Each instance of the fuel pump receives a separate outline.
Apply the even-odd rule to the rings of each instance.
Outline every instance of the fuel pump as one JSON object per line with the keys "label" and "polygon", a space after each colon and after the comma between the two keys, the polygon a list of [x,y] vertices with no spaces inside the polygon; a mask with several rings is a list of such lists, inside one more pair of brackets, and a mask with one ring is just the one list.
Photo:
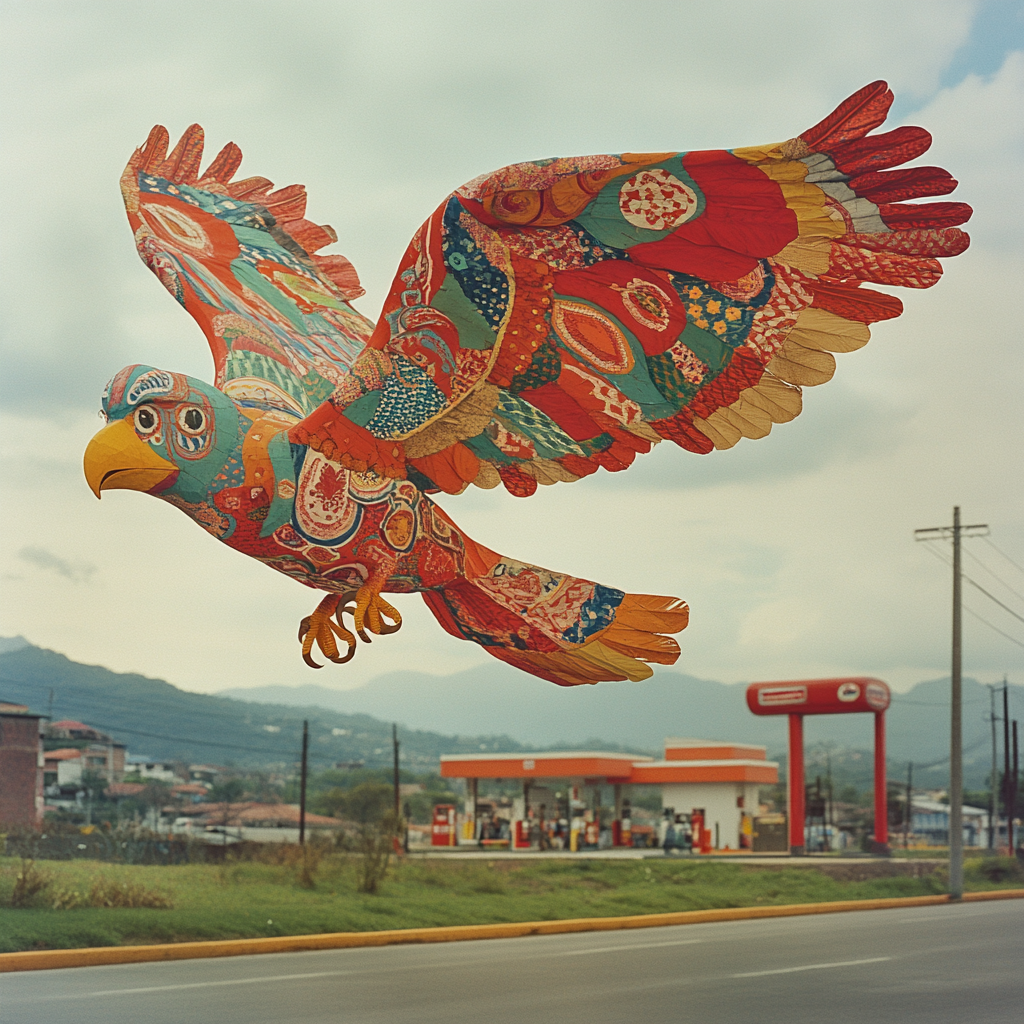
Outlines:
{"label": "fuel pump", "polygon": [[631,810],[631,803],[629,799],[624,799],[622,805],[620,825],[619,845],[627,847],[632,847]]}
{"label": "fuel pump", "polygon": [[448,804],[434,805],[433,813],[431,842],[432,846],[456,846],[456,810],[454,805]]}
{"label": "fuel pump", "polygon": [[691,823],[692,845],[694,853],[707,854],[712,852],[712,840],[711,831],[706,826],[706,810],[694,808],[691,813]]}

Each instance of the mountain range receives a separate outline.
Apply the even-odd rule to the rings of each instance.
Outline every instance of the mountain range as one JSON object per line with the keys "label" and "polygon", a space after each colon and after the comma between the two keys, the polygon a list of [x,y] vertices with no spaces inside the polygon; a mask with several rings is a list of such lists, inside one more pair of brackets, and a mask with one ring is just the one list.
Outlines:
{"label": "mountain range", "polygon": [[[266,768],[294,766],[300,756],[303,719],[309,720],[311,769],[322,770],[340,762],[364,762],[369,768],[392,766],[391,723],[363,714],[348,714],[321,707],[300,707],[241,701],[182,690],[167,682],[134,674],[115,673],[103,667],[79,664],[61,654],[36,647],[21,639],[0,639],[0,699],[28,705],[33,712],[49,715],[53,720],[75,719],[101,730],[128,747],[128,753],[156,760]],[[435,770],[441,753],[465,753],[482,749],[514,752],[523,746],[504,736],[455,737],[422,730],[401,729],[401,766],[418,771]]]}
{"label": "mountain range", "polygon": [[[786,718],[752,716],[745,703],[745,684],[725,684],[662,670],[641,683],[613,683],[567,688],[554,686],[499,664],[444,676],[408,671],[383,674],[358,689],[341,690],[310,684],[297,687],[275,686],[226,689],[219,695],[249,702],[271,702],[277,705],[314,706],[395,719],[401,724],[465,735],[499,733],[530,747],[608,747],[610,740],[629,749],[658,753],[668,735],[764,744],[775,759],[785,756]],[[895,694],[887,718],[888,757],[893,766],[911,761],[922,768],[921,784],[944,785],[948,770],[950,685],[948,678],[923,681],[904,694]],[[984,786],[991,762],[990,692],[972,678],[963,680],[963,729],[965,780],[969,786]],[[873,742],[872,721],[868,715],[810,716],[805,722],[805,744],[809,751],[818,746],[870,752]],[[1024,687],[1010,685],[1011,717],[1024,718]]]}
{"label": "mountain range", "polygon": [[[310,722],[312,768],[353,761],[385,767],[391,764],[391,722],[398,722],[403,766],[417,770],[435,769],[440,754],[479,751],[509,752],[533,749],[602,749],[659,754],[668,735],[764,744],[774,759],[785,761],[785,719],[754,717],[746,707],[743,684],[724,684],[663,670],[642,683],[613,683],[571,688],[553,686],[499,664],[446,676],[410,671],[387,673],[356,689],[342,690],[315,685],[232,688],[213,695],[188,692],[164,681],[77,663],[61,654],[33,646],[21,638],[0,638],[0,699],[28,704],[34,711],[85,721],[127,744],[130,752],[158,759],[264,767],[294,764],[298,757],[303,718]],[[944,787],[948,773],[949,679],[932,679],[894,696],[887,718],[889,771],[902,773],[908,761],[915,763],[915,781],[922,786]],[[847,765],[847,774],[859,784],[870,780],[872,729],[869,715],[809,717],[804,728],[809,766],[822,762],[826,749]],[[988,689],[974,679],[963,680],[965,786],[976,789],[986,786],[991,759]],[[1010,685],[1011,717],[1024,718],[1024,686]]]}

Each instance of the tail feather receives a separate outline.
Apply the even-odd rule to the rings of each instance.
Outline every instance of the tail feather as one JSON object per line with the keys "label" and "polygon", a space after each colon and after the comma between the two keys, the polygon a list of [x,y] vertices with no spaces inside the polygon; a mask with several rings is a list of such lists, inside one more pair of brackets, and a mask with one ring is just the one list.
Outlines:
{"label": "tail feather", "polygon": [[447,633],[478,643],[491,655],[526,672],[561,685],[591,684],[601,681],[641,680],[653,674],[649,663],[674,664],[680,654],[679,644],[667,634],[681,631],[688,622],[688,606],[678,598],[627,594],[595,583],[502,557],[480,576],[462,577],[422,596]]}

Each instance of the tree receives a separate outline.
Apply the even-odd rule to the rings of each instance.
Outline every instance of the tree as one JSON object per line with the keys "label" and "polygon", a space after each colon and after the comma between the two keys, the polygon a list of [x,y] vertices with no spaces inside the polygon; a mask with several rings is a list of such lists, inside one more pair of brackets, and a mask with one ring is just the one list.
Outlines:
{"label": "tree", "polygon": [[353,787],[345,796],[342,807],[346,817],[365,825],[379,823],[389,811],[393,812],[394,793],[393,787],[378,783],[367,782]]}
{"label": "tree", "polygon": [[224,831],[224,846],[227,840],[227,828],[230,822],[230,809],[232,804],[242,801],[247,794],[246,782],[240,777],[233,777],[214,784],[208,792],[208,796],[212,802],[223,804],[222,824]]}

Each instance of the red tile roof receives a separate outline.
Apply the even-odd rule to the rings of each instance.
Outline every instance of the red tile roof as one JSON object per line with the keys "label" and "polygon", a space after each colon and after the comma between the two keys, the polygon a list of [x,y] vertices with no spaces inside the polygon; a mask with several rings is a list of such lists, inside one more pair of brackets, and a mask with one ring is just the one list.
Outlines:
{"label": "red tile roof", "polygon": [[114,783],[108,786],[105,791],[105,795],[109,797],[129,797],[138,795],[146,789],[146,785],[141,783]]}
{"label": "red tile roof", "polygon": [[[199,807],[204,813],[204,819],[207,824],[223,824],[227,810],[227,823],[231,825],[267,826],[299,826],[299,809],[297,805],[283,804],[252,803],[220,803],[203,804]],[[314,814],[307,811],[305,818],[308,827],[340,827],[343,823],[340,819]]]}

